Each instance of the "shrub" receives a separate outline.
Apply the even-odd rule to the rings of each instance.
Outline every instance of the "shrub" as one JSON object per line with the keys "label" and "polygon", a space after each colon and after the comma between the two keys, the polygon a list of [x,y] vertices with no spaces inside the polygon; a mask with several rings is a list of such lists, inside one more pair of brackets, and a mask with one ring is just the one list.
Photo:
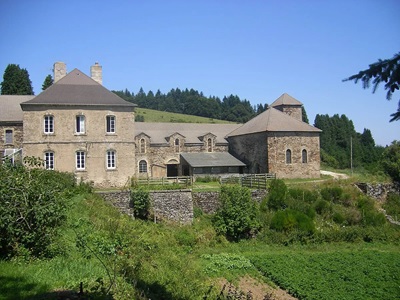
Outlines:
{"label": "shrub", "polygon": [[133,207],[134,211],[134,216],[141,219],[147,219],[149,214],[150,208],[150,196],[148,191],[143,188],[137,188],[131,190],[131,207]]}
{"label": "shrub", "polygon": [[50,250],[50,246],[53,240],[57,237],[60,225],[62,225],[66,219],[66,194],[64,190],[74,187],[75,180],[72,174],[46,170],[26,168],[21,165],[17,166],[11,166],[3,163],[0,167],[0,255],[11,257],[19,253],[27,253],[34,256],[51,256]]}
{"label": "shrub", "polygon": [[287,187],[283,180],[277,179],[273,179],[270,184],[268,192],[268,207],[271,209],[277,210],[279,209],[283,209],[287,207],[286,201],[287,191]]}
{"label": "shrub", "polygon": [[316,212],[321,215],[326,215],[332,212],[332,208],[329,202],[328,202],[324,200],[319,200],[315,203],[314,207]]}
{"label": "shrub", "polygon": [[289,195],[294,199],[300,201],[308,202],[309,203],[313,203],[318,200],[318,195],[316,191],[312,191],[304,189],[289,189]]}
{"label": "shrub", "polygon": [[321,195],[322,199],[326,200],[326,201],[335,203],[339,203],[343,192],[342,188],[338,187],[326,187],[321,190]]}
{"label": "shrub", "polygon": [[225,235],[230,240],[237,240],[250,237],[258,231],[260,227],[260,224],[257,218],[258,212],[258,208],[256,202],[252,200],[250,190],[246,188],[238,186],[222,186],[220,196],[221,206],[217,211],[213,219],[213,224],[217,232],[217,233]]}
{"label": "shrub", "polygon": [[281,211],[276,212],[271,221],[270,228],[279,231],[283,231],[287,232],[296,229],[304,232],[311,233],[315,232],[315,227],[312,219],[303,213],[302,212],[290,209],[286,209]]}
{"label": "shrub", "polygon": [[400,219],[400,195],[393,193],[389,193],[387,197],[386,202],[383,206],[383,207],[389,215],[395,218],[396,219]]}

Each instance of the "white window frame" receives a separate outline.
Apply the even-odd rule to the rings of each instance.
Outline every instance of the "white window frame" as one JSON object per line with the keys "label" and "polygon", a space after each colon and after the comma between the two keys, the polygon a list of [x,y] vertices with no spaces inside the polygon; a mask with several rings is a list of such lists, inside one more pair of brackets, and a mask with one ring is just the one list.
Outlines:
{"label": "white window frame", "polygon": [[47,134],[53,134],[54,132],[54,116],[52,115],[45,115],[44,118],[44,133]]}
{"label": "white window frame", "polygon": [[107,169],[112,170],[112,169],[116,169],[116,151],[114,150],[108,150],[106,153],[106,163]]}
{"label": "white window frame", "polygon": [[85,132],[85,116],[83,115],[77,115],[75,119],[75,132],[78,134],[84,134]]}
{"label": "white window frame", "polygon": [[108,134],[112,134],[116,132],[116,117],[113,115],[110,115],[106,116],[106,133]]}
{"label": "white window frame", "polygon": [[146,160],[140,160],[139,163],[139,173],[147,173],[148,171],[148,165]]}
{"label": "white window frame", "polygon": [[86,155],[85,151],[76,151],[76,169],[79,170],[85,170],[86,166]]}
{"label": "white window frame", "polygon": [[44,157],[45,165],[45,169],[50,170],[54,170],[54,152],[52,151],[47,151],[46,153],[45,151]]}

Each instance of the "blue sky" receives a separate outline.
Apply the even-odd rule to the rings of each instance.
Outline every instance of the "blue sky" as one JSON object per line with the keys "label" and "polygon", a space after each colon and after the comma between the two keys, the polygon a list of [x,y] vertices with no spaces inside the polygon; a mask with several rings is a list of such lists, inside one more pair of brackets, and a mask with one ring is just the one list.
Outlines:
{"label": "blue sky", "polygon": [[15,63],[28,70],[36,94],[41,93],[41,86],[46,76],[52,73],[52,67],[55,61],[65,61],[68,71],[77,68],[89,75],[90,66],[97,61],[103,66],[103,85],[111,90],[121,90],[126,88],[136,93],[142,86],[145,91],[160,89],[164,94],[173,88],[192,88],[202,92],[207,96],[211,95],[221,97],[233,94],[254,104],[271,103],[282,94],[286,92],[303,103],[312,125],[316,114],[344,114],[353,121],[357,131],[362,132],[364,128],[370,129],[377,144],[384,145],[400,139],[400,121],[389,123],[390,114],[396,111],[400,92],[395,93],[391,101],[386,100],[383,84],[374,95],[371,90],[363,90],[361,83],[341,82],[345,78],[354,74],[380,59],[390,58],[400,50],[400,0],[276,1],[230,1],[226,0],[178,1],[88,1],[0,0],[0,71],[1,77],[8,64]]}

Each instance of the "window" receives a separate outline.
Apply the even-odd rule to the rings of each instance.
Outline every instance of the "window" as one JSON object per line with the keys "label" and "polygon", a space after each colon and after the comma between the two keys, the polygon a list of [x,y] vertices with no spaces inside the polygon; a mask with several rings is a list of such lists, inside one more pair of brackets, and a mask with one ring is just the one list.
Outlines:
{"label": "window", "polygon": [[5,131],[5,144],[12,144],[13,142],[13,131],[12,129],[8,129],[6,130]]}
{"label": "window", "polygon": [[212,139],[210,138],[208,138],[207,143],[208,152],[212,152]]}
{"label": "window", "polygon": [[115,125],[116,121],[115,120],[115,116],[107,116],[106,119],[106,132],[109,133],[115,133]]}
{"label": "window", "polygon": [[83,151],[77,151],[76,154],[76,169],[79,170],[84,170],[85,168],[85,152]]}
{"label": "window", "polygon": [[175,152],[179,152],[180,150],[180,140],[179,139],[175,139],[175,143],[174,141],[175,147]]}
{"label": "window", "polygon": [[107,162],[107,169],[115,169],[116,167],[116,154],[114,150],[110,150],[108,151],[107,152],[106,158]]}
{"label": "window", "polygon": [[54,117],[50,115],[48,115],[44,117],[44,133],[48,134],[53,133],[54,133]]}
{"label": "window", "polygon": [[45,152],[45,159],[44,157],[45,163],[45,169],[52,170],[54,170],[54,152]]}
{"label": "window", "polygon": [[140,153],[146,153],[146,146],[145,139],[142,138],[140,141]]}
{"label": "window", "polygon": [[147,173],[147,162],[145,160],[141,160],[139,163],[139,173]]}
{"label": "window", "polygon": [[291,151],[292,150],[288,149],[286,151],[286,162],[287,164],[291,164],[292,162]]}
{"label": "window", "polygon": [[306,163],[308,162],[307,151],[308,150],[304,149],[302,151],[302,163]]}
{"label": "window", "polygon": [[79,116],[76,116],[76,133],[81,134],[85,133],[85,116],[81,115],[77,115]]}

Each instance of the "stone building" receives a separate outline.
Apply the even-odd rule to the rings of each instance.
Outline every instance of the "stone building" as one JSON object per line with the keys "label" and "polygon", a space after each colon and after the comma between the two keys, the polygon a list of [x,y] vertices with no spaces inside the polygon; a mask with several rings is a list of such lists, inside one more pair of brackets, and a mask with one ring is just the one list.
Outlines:
{"label": "stone building", "polygon": [[302,103],[287,94],[283,94],[266,111],[244,124],[198,124],[176,123],[150,123],[134,121],[134,109],[135,105],[122,99],[102,86],[102,67],[97,63],[91,67],[91,78],[77,69],[67,73],[65,64],[57,61],[54,65],[54,84],[37,96],[0,96],[1,155],[22,150],[23,156],[35,156],[43,159],[47,169],[73,172],[78,180],[91,181],[98,187],[120,187],[128,184],[132,177],[145,177],[154,178],[186,175],[201,176],[208,174],[217,176],[241,173],[275,173],[278,178],[312,178],[320,176],[320,155],[319,140],[320,130],[302,121]]}
{"label": "stone building", "polygon": [[133,137],[134,125],[134,104],[127,102],[105,88],[98,82],[76,69],[66,75],[65,64],[57,63],[55,67],[55,76],[57,80],[53,85],[31,100],[21,103],[23,114],[23,155],[44,158],[46,169],[53,169],[61,171],[73,172],[79,180],[92,181],[97,186],[122,186],[129,183],[129,179],[135,171],[135,145]]}
{"label": "stone building", "polygon": [[227,135],[227,139],[229,143],[229,151],[246,164],[248,168],[249,173],[274,173],[279,178],[318,178],[320,175],[320,147],[319,138],[321,130],[310,125],[302,121],[302,104],[297,100],[286,94],[283,94],[264,112],[249,121]]}

